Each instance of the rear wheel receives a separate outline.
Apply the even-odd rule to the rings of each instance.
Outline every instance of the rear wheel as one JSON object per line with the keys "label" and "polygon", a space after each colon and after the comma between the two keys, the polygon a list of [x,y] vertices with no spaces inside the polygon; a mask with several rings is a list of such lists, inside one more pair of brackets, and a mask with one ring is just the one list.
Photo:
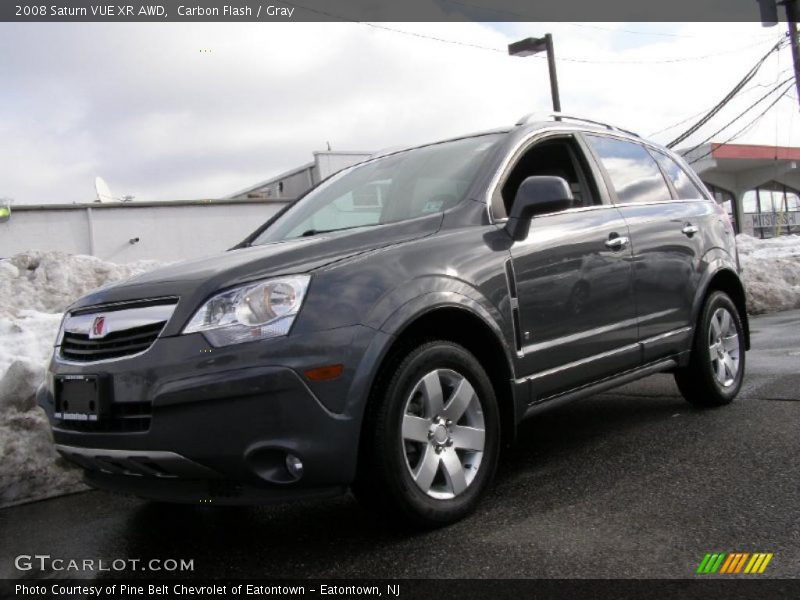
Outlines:
{"label": "rear wheel", "polygon": [[390,366],[383,382],[378,382],[366,414],[358,479],[354,488],[359,499],[374,508],[420,526],[432,527],[449,524],[462,518],[472,511],[493,477],[499,450],[499,416],[494,392],[490,380],[474,356],[461,346],[448,341],[434,341],[416,347]]}
{"label": "rear wheel", "polygon": [[720,406],[730,403],[736,396],[741,388],[745,366],[744,332],[739,312],[729,296],[722,292],[716,290],[707,299],[697,324],[689,365],[675,372],[676,382],[684,398],[694,405],[702,407]]}

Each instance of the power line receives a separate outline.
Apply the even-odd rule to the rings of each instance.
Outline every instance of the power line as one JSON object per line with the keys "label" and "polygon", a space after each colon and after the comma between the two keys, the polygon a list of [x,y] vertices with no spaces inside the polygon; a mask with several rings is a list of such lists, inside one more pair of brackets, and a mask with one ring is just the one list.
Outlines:
{"label": "power line", "polygon": [[[503,49],[429,35],[370,22],[355,20],[322,10],[305,6],[294,2],[286,1],[282,3],[291,6],[316,14],[340,21],[351,23],[413,37],[454,45],[472,48],[507,55],[507,49]],[[736,53],[765,44],[765,39],[754,43],[739,47],[705,55],[670,58],[664,58],[649,60],[640,60],[610,59],[604,60],[576,57],[567,57],[559,56],[555,59],[560,62],[569,62],[583,64],[618,64],[645,65],[678,63],[697,60],[702,60]],[[533,55],[537,58],[546,59],[541,55]]]}
{"label": "power line", "polygon": [[[505,54],[507,54],[507,50],[455,40],[442,38],[405,30],[402,30],[370,22],[352,21],[354,23],[378,29],[429,40],[456,45],[463,46]],[[541,56],[536,56],[540,58]]]}
{"label": "power line", "polygon": [[[650,138],[675,128],[711,110],[714,107],[709,107],[684,118],[679,121],[674,123],[654,132],[647,134],[646,137]],[[757,83],[742,90],[739,94],[740,98],[759,88],[769,87],[770,84],[765,84]],[[782,75],[790,71],[792,68],[788,68],[780,72],[778,76]]]}
{"label": "power line", "polygon": [[713,153],[713,151],[728,144],[745,133],[756,124],[759,120],[765,116],[770,109],[780,100],[788,95],[792,87],[790,83],[783,92],[777,97],[758,115],[735,133],[721,143],[716,144],[714,148],[711,149],[702,155],[690,160],[688,164],[692,165]]}
{"label": "power line", "polygon": [[[703,60],[736,53],[755,47],[764,45],[765,41],[761,40],[752,44],[718,52],[703,55],[671,58],[661,58],[649,60],[637,59],[597,59],[557,56],[556,60],[560,62],[568,62],[582,64],[618,64],[641,65],[668,64],[685,62],[697,60]],[[347,21],[354,23],[391,32],[439,42],[463,46],[505,54],[507,50],[428,35],[369,22],[353,21]],[[534,58],[545,59],[543,55],[536,54]]]}
{"label": "power line", "polygon": [[792,81],[794,77],[792,76],[779,83],[769,90],[746,108],[734,118],[717,130],[692,147],[686,152],[691,152],[695,150],[729,127],[741,118],[752,109],[778,90],[779,88]]}
{"label": "power line", "polygon": [[787,42],[782,37],[742,78],[714,107],[693,125],[666,145],[668,148],[672,148],[686,139],[698,130],[723,108],[735,95],[739,93],[748,82],[752,80],[761,67],[772,53],[777,51]]}
{"label": "power line", "polygon": [[645,65],[666,64],[679,63],[712,58],[733,54],[755,47],[764,45],[765,39],[755,43],[733,49],[703,55],[672,58],[663,58],[650,60],[636,59],[627,60],[625,59],[611,59],[605,60],[577,58],[556,58],[565,62],[593,64],[616,64]]}
{"label": "power line", "polygon": [[[576,22],[559,22],[560,25],[591,29],[613,33],[620,33],[649,36],[676,38],[691,38],[706,37],[692,34],[687,34],[663,32],[634,30],[621,28],[605,27],[596,24],[592,24]],[[446,3],[464,6],[465,7],[506,15],[520,19],[524,22],[531,22],[534,15],[521,13],[506,9],[480,5],[462,1],[463,0],[440,0]],[[762,34],[762,37],[771,37],[772,34]]]}

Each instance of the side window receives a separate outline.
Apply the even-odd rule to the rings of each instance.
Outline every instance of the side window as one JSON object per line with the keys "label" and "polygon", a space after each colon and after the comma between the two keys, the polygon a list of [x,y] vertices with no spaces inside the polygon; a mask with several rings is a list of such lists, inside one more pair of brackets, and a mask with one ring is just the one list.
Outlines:
{"label": "side window", "polygon": [[[567,181],[572,191],[574,207],[591,206],[598,194],[586,175],[587,172],[580,160],[572,140],[562,138],[540,142],[524,151],[506,177],[499,191],[506,214],[510,212],[517,191],[524,180],[531,176],[545,175],[561,177]],[[492,202],[496,207],[500,202]]]}
{"label": "side window", "polygon": [[646,149],[638,144],[614,138],[587,134],[586,138],[598,156],[609,176],[619,203],[644,203],[668,200],[672,199],[670,191],[656,162]]}
{"label": "side window", "polygon": [[687,174],[674,160],[660,152],[654,151],[653,155],[670,180],[678,195],[678,199],[703,199],[704,195],[693,182]]}

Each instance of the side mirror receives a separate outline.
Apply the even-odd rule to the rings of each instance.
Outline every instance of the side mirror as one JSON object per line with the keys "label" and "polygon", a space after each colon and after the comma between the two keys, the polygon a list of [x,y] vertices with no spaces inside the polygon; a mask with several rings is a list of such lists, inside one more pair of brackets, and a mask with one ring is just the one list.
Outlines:
{"label": "side mirror", "polygon": [[535,214],[554,212],[572,207],[573,197],[569,185],[564,178],[553,176],[531,176],[524,180],[517,191],[506,226],[507,231],[513,240],[518,241],[525,239],[528,233],[531,217]]}

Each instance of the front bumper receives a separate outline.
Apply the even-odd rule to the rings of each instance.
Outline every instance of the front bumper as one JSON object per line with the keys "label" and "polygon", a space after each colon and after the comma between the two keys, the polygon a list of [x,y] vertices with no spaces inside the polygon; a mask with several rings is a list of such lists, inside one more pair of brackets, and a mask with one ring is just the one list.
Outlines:
{"label": "front bumper", "polygon": [[[343,490],[355,477],[360,425],[376,355],[389,336],[360,325],[299,336],[294,336],[212,349],[199,334],[158,339],[148,351],[136,357],[91,364],[68,363],[53,357],[46,382],[39,390],[38,401],[48,414],[58,451],[87,471],[87,482],[94,486],[163,500],[225,503],[260,502]],[[117,416],[89,429],[54,419],[54,376],[67,374],[100,375],[110,377],[110,414]],[[345,365],[342,375],[333,381],[310,382],[302,374],[306,369],[337,363]],[[303,462],[303,475],[298,479],[288,472],[284,463],[288,452]],[[120,426],[135,423],[134,428]]]}

